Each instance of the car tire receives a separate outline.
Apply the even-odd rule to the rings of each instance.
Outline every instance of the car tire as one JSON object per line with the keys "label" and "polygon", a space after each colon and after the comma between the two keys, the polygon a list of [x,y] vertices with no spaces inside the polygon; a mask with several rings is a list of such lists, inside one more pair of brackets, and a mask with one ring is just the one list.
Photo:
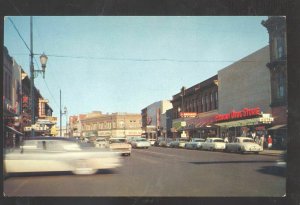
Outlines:
{"label": "car tire", "polygon": [[238,153],[243,154],[244,154],[244,152],[240,147],[238,150]]}

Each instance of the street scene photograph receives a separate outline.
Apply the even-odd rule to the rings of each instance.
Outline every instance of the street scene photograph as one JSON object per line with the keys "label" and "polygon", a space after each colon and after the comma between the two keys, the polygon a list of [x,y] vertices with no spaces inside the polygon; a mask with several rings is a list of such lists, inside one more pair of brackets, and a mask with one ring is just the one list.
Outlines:
{"label": "street scene photograph", "polygon": [[285,16],[4,16],[3,77],[3,197],[286,197],[288,124],[287,77],[287,37]]}

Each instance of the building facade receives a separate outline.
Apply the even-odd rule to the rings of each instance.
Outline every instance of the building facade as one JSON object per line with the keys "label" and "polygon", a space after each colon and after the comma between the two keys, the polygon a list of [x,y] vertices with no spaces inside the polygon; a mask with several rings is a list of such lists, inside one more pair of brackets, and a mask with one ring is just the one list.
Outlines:
{"label": "building facade", "polygon": [[3,89],[3,111],[4,133],[4,147],[11,148],[19,145],[20,138],[23,134],[21,128],[21,117],[20,119],[21,111],[21,101],[22,103],[21,95],[22,91],[21,74],[21,68],[16,62],[10,55],[6,47],[3,47]]}
{"label": "building facade", "polygon": [[200,137],[204,138],[217,135],[217,129],[212,123],[216,114],[218,114],[218,76],[216,75],[210,78],[187,89],[184,87],[182,87],[180,92],[174,95],[172,100],[173,108],[173,119],[172,126],[173,138],[182,138],[180,137],[189,138]]}
{"label": "building facade", "polygon": [[167,120],[170,120],[168,115],[166,114],[167,110],[171,109],[172,105],[170,101],[168,100],[160,100],[162,101],[155,102],[149,105],[141,111],[142,121],[143,136],[147,138],[148,139],[156,139],[159,137],[168,137],[168,133],[170,133],[170,129],[169,131],[167,125]]}
{"label": "building facade", "polygon": [[270,16],[266,21],[262,21],[262,25],[268,30],[269,36],[270,53],[269,60],[267,64],[268,69],[271,77],[270,81],[271,87],[271,102],[270,104],[272,111],[271,111],[274,118],[273,127],[269,128],[269,132],[270,131],[275,141],[277,141],[279,146],[286,148],[287,126],[287,113],[288,109],[287,102],[287,97],[288,93],[287,86],[287,57],[286,18],[282,16],[278,16],[274,17]]}
{"label": "building facade", "polygon": [[238,136],[252,136],[252,134],[257,135],[267,134],[268,128],[270,128],[273,118],[271,114],[270,102],[271,98],[270,74],[266,67],[269,57],[269,46],[266,46],[231,65],[219,71],[218,70],[219,108],[219,115],[216,116],[215,125],[220,126],[220,133],[222,137],[228,136],[231,141]]}
{"label": "building facade", "polygon": [[135,137],[140,137],[142,134],[142,119],[140,114],[120,113],[104,114],[98,111],[94,111],[94,112],[87,114],[84,118],[80,120],[81,122],[81,138],[87,138],[93,141],[97,137],[104,137],[108,139],[111,137],[124,137],[128,138]]}

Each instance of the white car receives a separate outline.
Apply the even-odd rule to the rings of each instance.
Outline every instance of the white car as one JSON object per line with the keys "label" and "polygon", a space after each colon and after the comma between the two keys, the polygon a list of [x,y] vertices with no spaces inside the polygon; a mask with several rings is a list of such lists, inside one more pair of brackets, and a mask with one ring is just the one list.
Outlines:
{"label": "white car", "polygon": [[19,149],[17,149],[12,152],[5,153],[4,158],[4,174],[34,172],[47,172],[70,171],[76,174],[85,174],[87,175],[96,173],[100,169],[113,169],[122,166],[122,160],[119,153],[113,152],[107,148],[100,151],[96,148],[88,145],[88,144],[75,141],[60,137],[35,137],[25,140],[22,144]]}
{"label": "white car", "polygon": [[154,146],[154,144],[156,140],[157,139],[148,139],[148,141],[149,141],[151,146]]}
{"label": "white car", "polygon": [[207,138],[205,142],[202,145],[202,149],[205,150],[215,151],[216,150],[224,150],[226,146],[226,144],[222,138]]}
{"label": "white car", "polygon": [[131,154],[131,148],[132,148],[131,144],[128,144],[126,138],[124,137],[113,137],[109,139],[109,148],[114,151],[121,153],[123,155],[125,155],[130,156]]}
{"label": "white car", "polygon": [[251,152],[258,153],[264,150],[263,149],[259,144],[255,143],[253,139],[248,137],[236,137],[234,141],[234,142],[226,144],[226,148],[225,151],[230,152],[240,152],[238,153]]}
{"label": "white car", "polygon": [[95,147],[100,148],[108,148],[108,140],[107,142],[106,138],[102,137],[98,137],[100,138],[97,138],[94,142]]}
{"label": "white car", "polygon": [[201,149],[202,144],[205,142],[205,139],[201,138],[192,138],[192,140],[188,142],[185,143],[185,148],[188,149]]}
{"label": "white car", "polygon": [[184,148],[185,146],[185,144],[188,140],[185,138],[179,138],[175,140],[170,142],[169,147],[172,148]]}
{"label": "white car", "polygon": [[132,142],[131,140],[131,144],[133,148],[146,148],[146,149],[150,147],[151,145],[149,141],[144,138],[135,138]]}

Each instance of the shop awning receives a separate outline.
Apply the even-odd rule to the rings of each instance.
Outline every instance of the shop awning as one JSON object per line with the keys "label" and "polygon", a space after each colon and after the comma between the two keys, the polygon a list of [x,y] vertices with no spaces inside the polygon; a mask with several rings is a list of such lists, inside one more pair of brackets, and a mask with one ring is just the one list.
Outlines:
{"label": "shop awning", "polygon": [[276,125],[268,129],[269,130],[276,130],[281,128],[286,129],[286,124],[281,124],[283,125]]}
{"label": "shop awning", "polygon": [[12,127],[8,126],[5,127],[7,128],[11,131],[17,134],[22,135],[24,134],[18,131]]}
{"label": "shop awning", "polygon": [[215,115],[212,116],[199,118],[192,118],[188,120],[186,120],[187,124],[186,128],[202,128],[207,126],[208,125],[212,124],[215,120]]}
{"label": "shop awning", "polygon": [[234,127],[245,126],[261,124],[260,118],[253,118],[249,119],[239,120],[234,121],[224,122],[219,123],[215,123],[215,125],[222,127]]}

